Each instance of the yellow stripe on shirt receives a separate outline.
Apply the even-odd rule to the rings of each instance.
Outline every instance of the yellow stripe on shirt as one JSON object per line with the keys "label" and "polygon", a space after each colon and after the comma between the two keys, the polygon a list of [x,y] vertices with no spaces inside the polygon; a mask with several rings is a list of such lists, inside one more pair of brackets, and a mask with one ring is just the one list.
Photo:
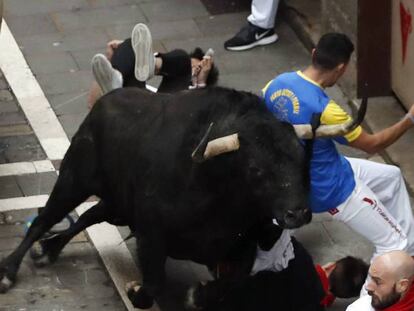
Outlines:
{"label": "yellow stripe on shirt", "polygon": [[[351,120],[351,116],[347,113],[337,104],[331,99],[328,104],[322,113],[321,118],[321,124],[330,125],[341,124]],[[362,131],[361,125],[359,126],[344,136],[347,141],[351,142],[358,138]]]}
{"label": "yellow stripe on shirt", "polygon": [[262,90],[262,95],[264,96],[269,86],[273,81],[274,80],[270,80],[265,86]]}

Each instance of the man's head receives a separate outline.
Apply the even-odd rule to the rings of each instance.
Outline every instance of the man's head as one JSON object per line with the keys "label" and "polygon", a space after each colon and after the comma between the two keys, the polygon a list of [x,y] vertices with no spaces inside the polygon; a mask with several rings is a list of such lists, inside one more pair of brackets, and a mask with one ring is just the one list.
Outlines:
{"label": "man's head", "polygon": [[338,79],[342,76],[346,69],[350,59],[351,55],[354,50],[354,46],[350,39],[345,34],[337,33],[327,33],[321,37],[315,48],[312,52],[312,66],[317,70],[329,74],[329,79],[325,86],[331,86],[335,84]]}
{"label": "man's head", "polygon": [[323,268],[327,274],[329,281],[329,291],[335,296],[341,298],[349,298],[358,296],[367,276],[368,270],[369,265],[362,260],[351,256],[347,256],[333,263],[330,263],[324,266]]}
{"label": "man's head", "polygon": [[369,278],[366,287],[367,292],[372,298],[371,304],[376,309],[382,310],[394,304],[400,300],[410,288],[414,275],[414,259],[404,251],[391,251],[375,258],[372,263],[369,269]]}

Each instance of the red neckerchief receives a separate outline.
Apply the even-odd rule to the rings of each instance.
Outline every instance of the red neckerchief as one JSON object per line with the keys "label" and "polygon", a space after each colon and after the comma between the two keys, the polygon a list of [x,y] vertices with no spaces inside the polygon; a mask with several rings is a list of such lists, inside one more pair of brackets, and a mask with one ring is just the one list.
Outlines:
{"label": "red neckerchief", "polygon": [[331,293],[329,291],[329,280],[326,274],[326,273],[320,265],[316,265],[315,268],[318,274],[325,292],[325,297],[321,300],[320,304],[324,307],[327,307],[331,306],[333,302],[334,302],[336,297]]}
{"label": "red neckerchief", "polygon": [[381,310],[382,311],[413,311],[414,309],[414,288],[413,284],[412,284],[408,292],[401,301],[397,302],[397,303],[385,309]]}

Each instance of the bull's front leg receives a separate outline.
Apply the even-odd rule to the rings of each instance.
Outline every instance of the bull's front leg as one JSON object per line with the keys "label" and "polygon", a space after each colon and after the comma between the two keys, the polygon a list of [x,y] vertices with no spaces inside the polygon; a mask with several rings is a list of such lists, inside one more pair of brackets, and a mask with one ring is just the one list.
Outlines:
{"label": "bull's front leg", "polygon": [[152,234],[140,235],[137,239],[137,248],[139,261],[143,279],[143,283],[141,287],[133,285],[133,286],[127,286],[127,293],[130,300],[134,307],[144,309],[148,309],[152,307],[154,302],[154,298],[160,291],[164,285],[165,277],[165,270],[166,252],[164,236],[157,232],[159,230],[152,230]]}

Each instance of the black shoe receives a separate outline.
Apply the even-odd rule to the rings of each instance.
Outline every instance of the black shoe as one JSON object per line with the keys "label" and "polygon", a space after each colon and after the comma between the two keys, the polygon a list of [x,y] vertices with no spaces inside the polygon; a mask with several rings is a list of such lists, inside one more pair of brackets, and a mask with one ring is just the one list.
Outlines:
{"label": "black shoe", "polygon": [[234,37],[226,41],[224,44],[225,49],[233,51],[240,51],[250,49],[256,46],[270,44],[277,41],[278,37],[273,29],[266,29],[258,27],[250,23],[249,23],[241,29]]}

